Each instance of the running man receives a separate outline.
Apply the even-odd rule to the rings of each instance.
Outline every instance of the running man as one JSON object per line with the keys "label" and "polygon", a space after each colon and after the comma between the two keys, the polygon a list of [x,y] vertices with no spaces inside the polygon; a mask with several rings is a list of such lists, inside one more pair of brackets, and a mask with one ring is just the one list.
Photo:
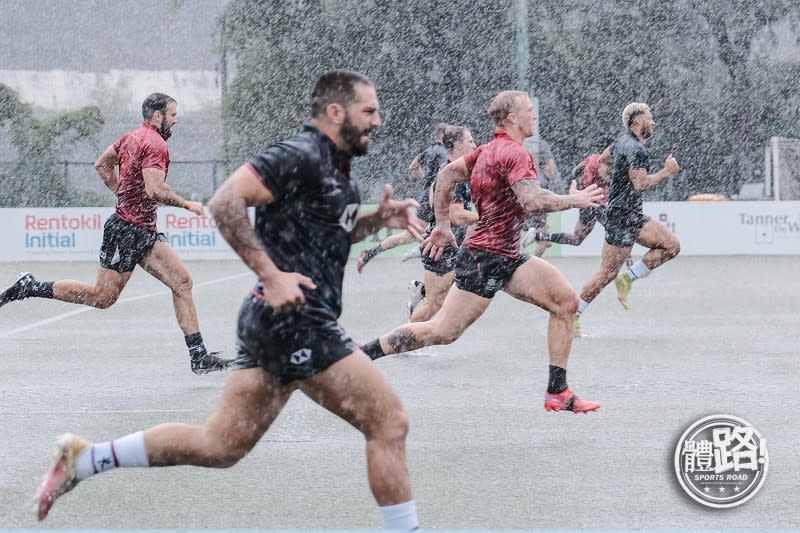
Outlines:
{"label": "running man", "polygon": [[[423,255],[421,259],[425,271],[423,281],[412,280],[409,286],[411,296],[408,305],[411,323],[429,320],[440,308],[453,281],[456,255],[457,249],[447,248],[438,261]],[[471,210],[471,195],[468,182],[459,182],[455,188],[453,203],[449,206],[449,217],[458,246],[462,243],[466,235],[468,226],[478,221],[478,214]],[[449,126],[444,134],[443,143],[448,152],[447,164],[475,150],[476,146],[469,130],[460,126]],[[436,224],[436,219],[431,208],[427,221],[429,225],[424,237],[429,236]],[[430,194],[435,194],[436,180],[433,181]]]}
{"label": "running man", "polygon": [[[224,237],[259,280],[240,308],[237,335],[238,355],[217,409],[201,427],[171,422],[96,445],[69,433],[58,438],[53,465],[37,492],[37,517],[44,520],[55,500],[87,477],[118,467],[155,467],[179,465],[228,468],[245,456],[263,436],[296,389],[300,391],[365,434],[369,484],[388,529],[411,530],[419,527],[406,464],[405,440],[410,425],[399,398],[373,362],[361,352],[338,323],[342,300],[342,280],[351,244],[384,227],[408,229],[421,239],[413,212],[414,200],[393,201],[389,184],[376,212],[359,214],[360,197],[358,180],[350,175],[351,157],[367,154],[371,134],[381,123],[378,101],[373,83],[359,72],[336,70],[321,75],[311,93],[311,117],[298,135],[265,149],[233,173],[208,204]],[[249,222],[247,206],[256,207],[255,229]]]}
{"label": "running man", "polygon": [[[438,123],[435,132],[436,138],[434,143],[415,157],[409,167],[409,171],[418,179],[423,182],[417,200],[419,207],[416,215],[423,225],[432,213],[429,197],[430,188],[437,174],[447,159],[447,152],[443,144],[443,136],[449,124],[443,123]],[[379,254],[388,250],[414,242],[415,238],[409,232],[405,231],[395,235],[391,235],[374,247],[361,250],[356,266],[357,272],[361,274],[366,264]],[[410,252],[418,250],[415,246]],[[403,261],[413,256],[409,255]]]}
{"label": "running man", "polygon": [[[578,188],[584,188],[592,184],[596,184],[607,198],[610,182],[610,169],[612,161],[612,151],[613,137],[602,139],[600,146],[601,152],[592,154],[579,163],[572,171],[572,178],[578,182]],[[535,234],[535,240],[576,246],[580,245],[591,232],[598,221],[604,225],[604,216],[607,203],[605,197],[599,207],[580,208],[578,221],[575,226],[573,233],[553,233],[539,232]]]}
{"label": "running man", "polygon": [[[581,292],[576,317],[580,317],[588,305],[611,281],[615,280],[619,300],[625,309],[629,308],[628,295],[635,280],[646,277],[654,269],[678,255],[680,248],[679,240],[664,224],[643,214],[642,191],[652,188],[679,171],[679,167],[672,153],[665,159],[664,169],[650,175],[649,153],[643,144],[652,136],[655,125],[651,111],[647,104],[634,102],[627,105],[622,112],[622,122],[627,131],[615,140],[609,196],[605,225],[606,234],[599,271],[586,283]],[[624,272],[619,271],[630,254],[635,242],[649,249],[641,259]]]}
{"label": "running man", "polygon": [[192,278],[180,258],[156,227],[158,204],[182,207],[199,216],[205,215],[202,203],[186,200],[171,190],[166,181],[170,159],[167,144],[177,120],[177,101],[163,93],[152,93],[142,103],[143,126],[127,133],[102,153],[94,166],[103,182],[117,197],[115,212],[105,223],[98,274],[94,286],[73,280],[39,281],[26,272],[0,294],[0,305],[30,297],[48,298],[105,309],[116,303],[137,264],[171,289],[176,318],[188,348],[192,373],[199,374],[226,369],[230,362],[207,351],[202,338],[192,294]]}
{"label": "running man", "polygon": [[426,346],[453,343],[484,312],[498,291],[503,290],[517,299],[537,305],[550,313],[547,341],[550,361],[548,385],[543,404],[546,410],[585,412],[596,410],[601,404],[584,400],[575,395],[567,384],[566,371],[572,340],[573,317],[577,307],[577,296],[563,275],[546,261],[529,255],[521,251],[520,232],[530,212],[541,210],[552,211],[598,206],[603,194],[595,185],[577,191],[574,181],[567,195],[557,195],[538,186],[537,174],[531,155],[522,145],[523,139],[532,135],[537,117],[527,92],[503,91],[492,100],[488,110],[497,127],[494,140],[449,164],[438,174],[435,201],[436,226],[423,244],[423,254],[437,261],[448,247],[455,247],[456,240],[450,228],[449,209],[457,182],[470,181],[472,197],[480,217],[457,252],[455,270],[455,286],[450,289],[438,314],[430,321],[407,324],[364,345],[363,350],[374,359],[387,355],[410,351]]}

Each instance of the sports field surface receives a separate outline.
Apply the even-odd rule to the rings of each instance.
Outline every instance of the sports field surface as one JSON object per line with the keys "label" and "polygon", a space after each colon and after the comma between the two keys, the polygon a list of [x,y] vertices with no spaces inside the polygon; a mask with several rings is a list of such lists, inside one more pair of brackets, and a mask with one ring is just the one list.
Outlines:
{"label": "sports field surface", "polygon": [[[800,256],[678,257],[633,286],[630,312],[622,309],[610,285],[584,313],[583,328],[590,336],[574,341],[567,380],[578,395],[603,403],[597,413],[546,413],[542,399],[547,379],[546,312],[500,293],[480,319],[457,342],[375,362],[399,392],[411,420],[408,459],[419,515],[424,529],[567,530],[790,530],[800,525],[797,503],[800,449]],[[193,376],[168,290],[138,269],[116,305],[103,311],[34,298],[0,308],[0,392],[0,529],[36,528],[31,497],[48,463],[48,452],[56,436],[69,430],[96,441],[113,438],[169,420],[201,424],[217,403],[226,375]],[[85,481],[55,504],[44,526],[56,529],[376,529],[383,524],[367,486],[363,439],[358,432],[296,392],[279,419],[248,457],[229,470],[190,468],[117,470]],[[682,431],[703,416],[727,413],[749,421],[767,441],[770,468],[761,491],[743,505],[729,509],[709,509],[690,499],[677,483],[672,460]],[[344,327],[357,342],[365,342],[405,322],[408,280],[422,276],[419,260],[401,263],[397,257],[378,257],[358,276],[351,260],[345,280]],[[189,262],[203,335],[209,348],[232,354],[237,310],[255,278],[240,262]],[[64,279],[94,280],[96,263],[0,263],[0,285],[10,283],[21,270],[30,270],[41,280]],[[599,265],[598,258],[548,258],[578,290]]]}

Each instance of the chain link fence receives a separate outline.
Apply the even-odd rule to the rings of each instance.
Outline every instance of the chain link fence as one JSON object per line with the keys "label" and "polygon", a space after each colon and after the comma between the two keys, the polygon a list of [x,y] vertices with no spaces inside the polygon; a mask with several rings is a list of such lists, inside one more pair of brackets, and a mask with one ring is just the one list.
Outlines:
{"label": "chain link fence", "polygon": [[[94,162],[82,161],[59,161],[31,168],[19,161],[0,161],[0,207],[70,207],[109,206],[115,204],[116,198],[104,185],[94,168]],[[190,200],[207,202],[217,188],[227,177],[232,161],[210,159],[209,160],[171,161],[168,172],[167,183],[176,193]]]}

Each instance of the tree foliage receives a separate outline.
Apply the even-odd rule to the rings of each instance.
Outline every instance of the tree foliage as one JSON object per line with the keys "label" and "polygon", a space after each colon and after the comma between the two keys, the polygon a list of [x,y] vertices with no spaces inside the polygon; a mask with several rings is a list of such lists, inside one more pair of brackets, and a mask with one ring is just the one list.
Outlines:
{"label": "tree foliage", "polygon": [[10,128],[10,141],[17,151],[17,162],[10,167],[0,170],[0,196],[5,207],[27,206],[50,207],[73,204],[73,197],[80,192],[72,189],[64,179],[60,164],[75,144],[88,141],[98,134],[104,122],[103,116],[98,107],[88,106],[75,111],[66,112],[49,119],[36,118],[31,106],[21,101],[16,93],[6,85],[0,84],[0,126]]}
{"label": "tree foliage", "polygon": [[[530,92],[540,100],[540,133],[550,144],[563,173],[592,151],[598,136],[621,131],[621,109],[632,100],[650,103],[657,122],[656,134],[649,144],[653,166],[658,167],[669,152],[675,153],[682,167],[681,174],[649,193],[651,199],[683,199],[697,192],[736,193],[743,182],[759,180],[764,145],[771,135],[799,136],[797,84],[800,64],[765,54],[779,24],[797,25],[799,6],[777,0],[678,0],[674,2],[619,0],[555,0],[528,4],[529,60],[525,74]],[[226,154],[239,162],[267,145],[295,132],[307,115],[309,87],[320,73],[331,68],[351,68],[364,72],[376,82],[385,125],[379,130],[373,154],[356,162],[365,198],[374,199],[381,182],[394,182],[399,194],[414,194],[416,185],[406,169],[412,158],[430,142],[433,124],[442,121],[469,126],[478,142],[490,141],[492,126],[485,107],[499,90],[513,88],[517,75],[513,1],[391,2],[384,0],[296,0],[289,2],[232,0],[223,19],[225,54],[235,58],[236,74],[227,91],[223,109]]]}

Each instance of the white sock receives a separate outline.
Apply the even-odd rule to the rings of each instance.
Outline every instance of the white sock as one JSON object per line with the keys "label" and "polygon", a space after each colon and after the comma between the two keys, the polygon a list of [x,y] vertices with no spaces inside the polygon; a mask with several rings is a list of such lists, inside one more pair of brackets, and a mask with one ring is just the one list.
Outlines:
{"label": "white sock", "polygon": [[96,444],[82,452],[76,460],[76,475],[78,480],[83,480],[95,474],[121,467],[149,467],[149,462],[146,452],[143,431],[139,431],[113,441]]}
{"label": "white sock", "polygon": [[385,523],[386,529],[394,530],[411,531],[419,528],[419,522],[417,517],[415,501],[411,500],[400,504],[379,507]]}
{"label": "white sock", "polygon": [[589,304],[590,303],[583,300],[583,299],[579,297],[579,305],[578,309],[576,313],[576,316],[580,316]]}
{"label": "white sock", "polygon": [[632,265],[628,271],[631,278],[633,280],[641,279],[649,275],[651,271],[643,262],[644,261],[640,260]]}

